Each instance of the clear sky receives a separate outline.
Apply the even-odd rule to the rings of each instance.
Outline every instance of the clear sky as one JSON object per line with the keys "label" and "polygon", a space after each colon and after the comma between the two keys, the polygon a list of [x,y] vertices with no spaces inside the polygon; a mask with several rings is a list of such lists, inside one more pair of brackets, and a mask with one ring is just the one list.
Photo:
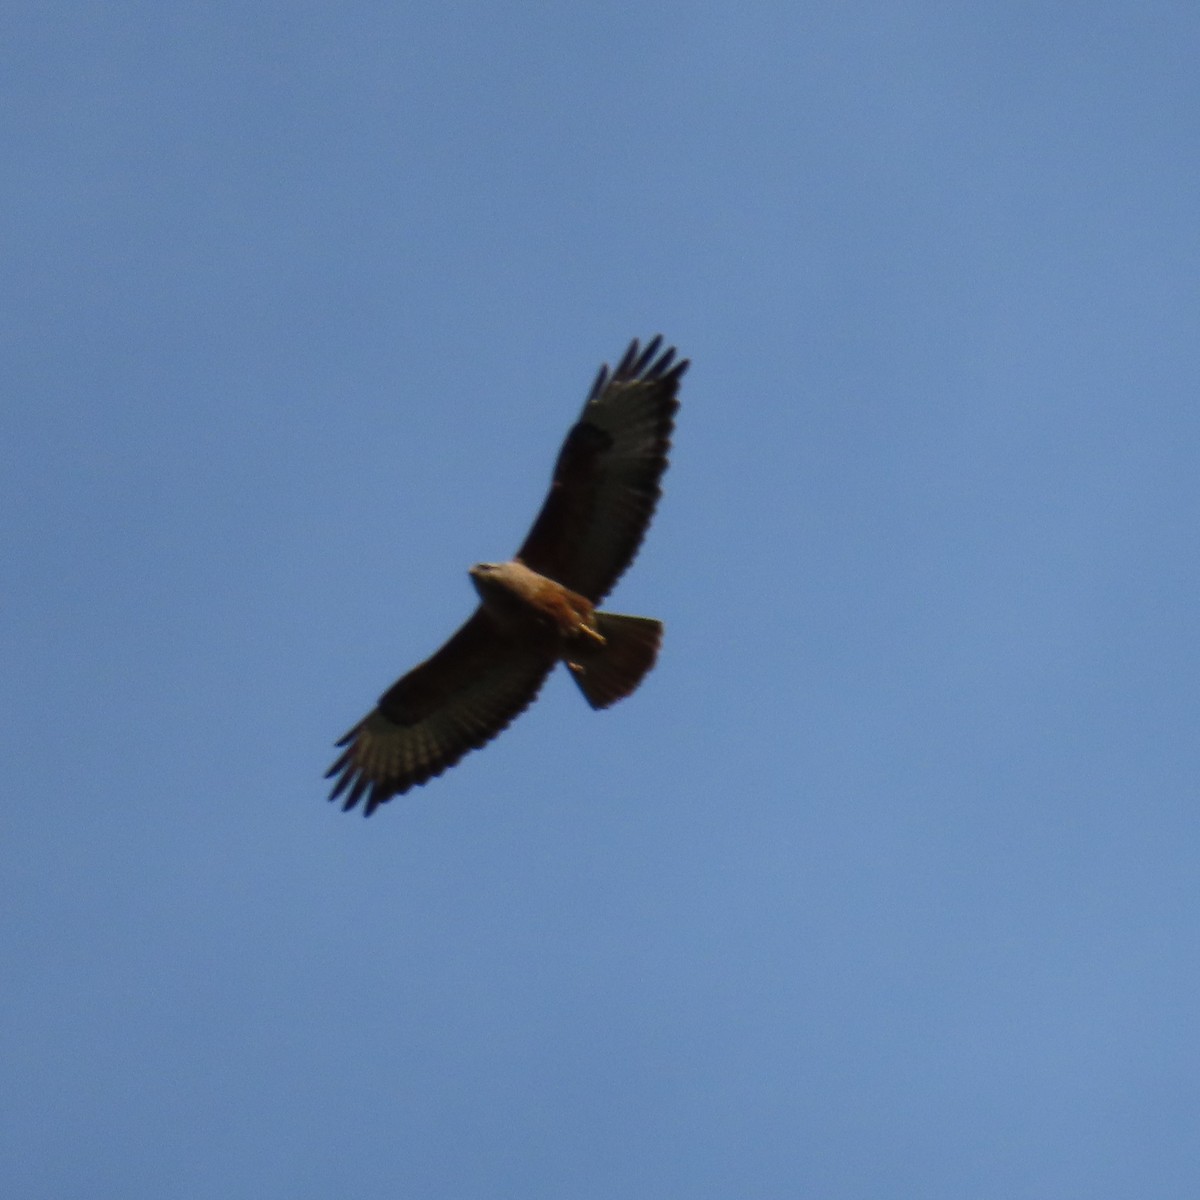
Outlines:
{"label": "clear sky", "polygon": [[[0,1193],[24,1200],[325,1197],[1049,1200],[1200,1195],[1200,556],[1200,10],[1194,3],[734,4],[16,3],[6,9],[0,59],[2,830],[0,837]],[[659,517],[611,607],[666,620],[664,656],[636,696],[597,715],[560,671],[536,705],[486,751],[365,820],[324,803],[333,741],[471,611],[468,564],[513,553],[541,500],[557,448],[599,364],[658,331],[692,360]]]}

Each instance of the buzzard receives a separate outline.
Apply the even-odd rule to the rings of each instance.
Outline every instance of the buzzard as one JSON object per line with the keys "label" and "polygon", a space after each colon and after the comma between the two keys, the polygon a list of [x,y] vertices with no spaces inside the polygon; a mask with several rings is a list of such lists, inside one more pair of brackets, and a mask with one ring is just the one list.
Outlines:
{"label": "buzzard", "polygon": [[477,564],[468,571],[481,602],[473,614],[439,651],[389,687],[373,710],[336,744],[344,749],[325,777],[336,777],[329,799],[344,797],[343,810],[351,810],[365,797],[364,813],[438,775],[499,733],[533,701],[554,664],[563,660],[591,707],[601,710],[634,691],[656,660],[663,628],[658,620],[599,611],[598,606],[636,555],[660,495],[681,378],[689,365],[656,336],[644,348],[634,339],[614,371],[602,366],[576,423],[569,429],[556,463],[548,495],[526,539],[511,562]]}

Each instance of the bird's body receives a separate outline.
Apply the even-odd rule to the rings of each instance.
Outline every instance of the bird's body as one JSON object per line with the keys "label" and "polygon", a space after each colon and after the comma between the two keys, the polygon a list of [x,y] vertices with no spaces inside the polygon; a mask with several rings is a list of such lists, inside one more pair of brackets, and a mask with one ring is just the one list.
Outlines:
{"label": "bird's body", "polygon": [[344,809],[353,808],[365,795],[368,815],[381,803],[441,773],[471,749],[484,745],[532,702],[553,665],[563,660],[592,708],[603,708],[634,691],[656,659],[663,631],[660,621],[603,612],[597,606],[635,555],[658,500],[677,400],[676,393],[688,361],[674,362],[674,349],[658,354],[661,339],[655,338],[642,350],[635,339],[614,372],[602,367],[578,421],[568,432],[557,461],[549,495],[515,559],[504,563],[478,563],[468,572],[481,600],[474,614],[437,653],[401,678],[381,698],[377,707],[337,744],[347,747],[327,775],[337,777],[330,799],[345,794]]}
{"label": "bird's body", "polygon": [[533,646],[543,640],[554,659],[565,662],[592,708],[604,708],[633,691],[654,662],[661,641],[662,623],[654,619],[601,612],[585,597],[515,561],[499,564],[477,564],[469,572],[481,597],[482,607],[505,635]]}
{"label": "bird's body", "polygon": [[527,628],[543,631],[563,645],[595,632],[595,607],[587,598],[534,571],[518,560],[502,563],[479,563],[470,569],[469,574],[484,607],[500,627],[524,634]]}

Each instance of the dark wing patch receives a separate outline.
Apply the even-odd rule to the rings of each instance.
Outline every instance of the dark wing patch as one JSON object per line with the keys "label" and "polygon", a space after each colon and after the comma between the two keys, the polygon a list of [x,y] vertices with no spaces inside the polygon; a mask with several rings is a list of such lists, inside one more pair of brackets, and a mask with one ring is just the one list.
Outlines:
{"label": "dark wing patch", "polygon": [[343,811],[351,809],[365,796],[364,815],[370,815],[378,805],[438,775],[498,734],[534,700],[555,660],[553,649],[535,642],[504,637],[481,607],[438,652],[400,679],[381,697],[378,707],[336,743],[346,748],[325,776],[337,778],[329,798],[335,800],[344,793]]}
{"label": "dark wing patch", "polygon": [[659,354],[662,338],[656,336],[643,349],[635,338],[614,371],[602,366],[577,422],[568,433],[557,460],[549,495],[517,556],[523,563],[599,604],[636,555],[661,493],[660,480],[666,466],[680,379],[689,365],[687,359],[676,363],[674,347]]}

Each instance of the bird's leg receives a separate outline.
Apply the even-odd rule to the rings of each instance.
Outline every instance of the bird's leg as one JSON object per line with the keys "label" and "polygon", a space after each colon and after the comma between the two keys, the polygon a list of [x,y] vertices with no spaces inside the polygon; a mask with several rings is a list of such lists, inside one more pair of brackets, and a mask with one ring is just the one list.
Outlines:
{"label": "bird's leg", "polygon": [[[589,639],[598,647],[604,647],[607,643],[605,638],[596,628],[584,621],[580,621],[576,626],[573,632],[575,638]],[[565,660],[568,667],[573,673],[580,674],[584,673],[586,669],[584,663],[577,661],[573,657]],[[588,648],[586,640],[582,645],[578,645],[578,649],[586,652]]]}

